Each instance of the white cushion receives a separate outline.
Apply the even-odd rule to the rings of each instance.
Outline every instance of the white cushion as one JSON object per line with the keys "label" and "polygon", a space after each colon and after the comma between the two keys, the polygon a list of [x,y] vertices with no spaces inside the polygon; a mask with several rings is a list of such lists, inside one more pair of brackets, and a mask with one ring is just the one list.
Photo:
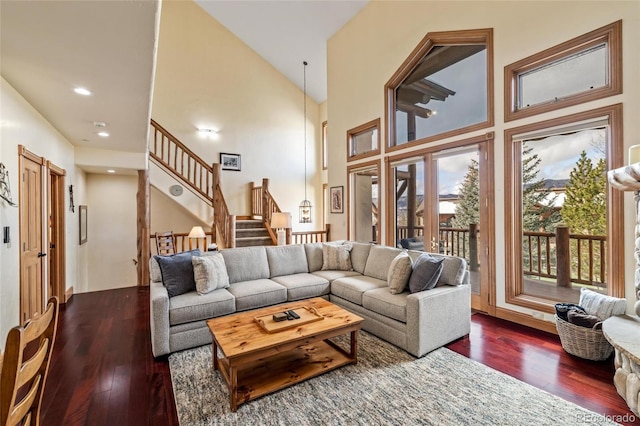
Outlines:
{"label": "white cushion", "polygon": [[583,307],[588,314],[597,316],[600,320],[604,320],[612,316],[625,314],[626,308],[626,299],[617,298],[604,295],[581,287],[581,289],[579,305]]}
{"label": "white cushion", "polygon": [[217,289],[221,289],[229,287],[229,278],[225,264],[224,259],[220,253],[216,253],[201,257],[197,256],[192,257],[192,261],[196,286],[196,290],[200,295],[205,294]]}
{"label": "white cushion", "polygon": [[393,259],[389,268],[387,275],[387,281],[389,288],[390,294],[398,294],[403,292],[407,286],[412,272],[412,262],[409,254],[405,252],[401,252]]}

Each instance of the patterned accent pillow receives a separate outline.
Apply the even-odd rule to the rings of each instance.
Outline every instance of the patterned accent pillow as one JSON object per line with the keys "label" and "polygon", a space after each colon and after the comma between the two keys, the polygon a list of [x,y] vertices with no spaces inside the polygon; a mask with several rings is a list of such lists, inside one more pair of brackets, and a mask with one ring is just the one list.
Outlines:
{"label": "patterned accent pillow", "polygon": [[403,292],[406,288],[412,272],[412,262],[409,254],[405,252],[401,252],[392,260],[387,277],[387,281],[389,288],[391,294],[398,294]]}
{"label": "patterned accent pillow", "polygon": [[197,294],[203,295],[217,289],[227,288],[230,286],[229,279],[224,259],[221,253],[216,253],[201,257],[194,256],[191,260],[192,261]]}
{"label": "patterned accent pillow", "polygon": [[352,248],[352,244],[346,243],[341,245],[337,245],[328,243],[322,243],[323,257],[323,261],[322,270],[331,270],[352,271],[352,266],[350,256],[350,252]]}
{"label": "patterned accent pillow", "polygon": [[415,261],[413,267],[413,271],[409,281],[409,288],[411,293],[415,293],[421,291],[433,289],[438,281],[442,273],[444,265],[444,258],[438,259],[426,253],[422,253]]}

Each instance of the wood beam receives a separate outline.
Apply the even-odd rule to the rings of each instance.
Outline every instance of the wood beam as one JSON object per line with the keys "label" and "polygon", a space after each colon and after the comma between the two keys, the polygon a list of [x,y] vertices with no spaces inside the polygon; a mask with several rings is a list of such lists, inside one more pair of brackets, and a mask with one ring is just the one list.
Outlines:
{"label": "wood beam", "polygon": [[149,269],[150,247],[150,195],[149,174],[148,170],[138,170],[138,189],[136,197],[137,201],[137,282],[138,286],[149,285],[150,281]]}

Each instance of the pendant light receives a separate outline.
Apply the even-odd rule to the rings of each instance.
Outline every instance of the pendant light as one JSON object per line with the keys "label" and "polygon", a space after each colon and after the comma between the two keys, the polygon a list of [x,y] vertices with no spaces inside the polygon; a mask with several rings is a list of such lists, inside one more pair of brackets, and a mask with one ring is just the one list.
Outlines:
{"label": "pendant light", "polygon": [[299,223],[311,223],[311,216],[312,206],[310,202],[307,198],[307,150],[307,133],[306,128],[307,120],[306,87],[306,68],[308,64],[306,61],[303,61],[303,82],[304,104],[304,187],[305,195],[304,199],[299,206]]}

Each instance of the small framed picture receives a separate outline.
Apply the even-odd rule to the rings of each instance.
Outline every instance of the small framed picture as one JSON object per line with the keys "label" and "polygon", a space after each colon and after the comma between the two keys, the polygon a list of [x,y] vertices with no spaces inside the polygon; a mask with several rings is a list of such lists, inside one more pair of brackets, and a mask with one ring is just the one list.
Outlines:
{"label": "small framed picture", "polygon": [[87,205],[80,205],[79,208],[79,245],[82,245],[86,243],[88,239],[87,230],[87,225],[88,227],[87,221],[88,217],[87,216]]}
{"label": "small framed picture", "polygon": [[220,162],[222,170],[241,171],[241,154],[220,153]]}
{"label": "small framed picture", "polygon": [[343,204],[343,186],[330,187],[330,207],[331,205],[330,211],[332,214],[335,213],[337,214],[344,213]]}

